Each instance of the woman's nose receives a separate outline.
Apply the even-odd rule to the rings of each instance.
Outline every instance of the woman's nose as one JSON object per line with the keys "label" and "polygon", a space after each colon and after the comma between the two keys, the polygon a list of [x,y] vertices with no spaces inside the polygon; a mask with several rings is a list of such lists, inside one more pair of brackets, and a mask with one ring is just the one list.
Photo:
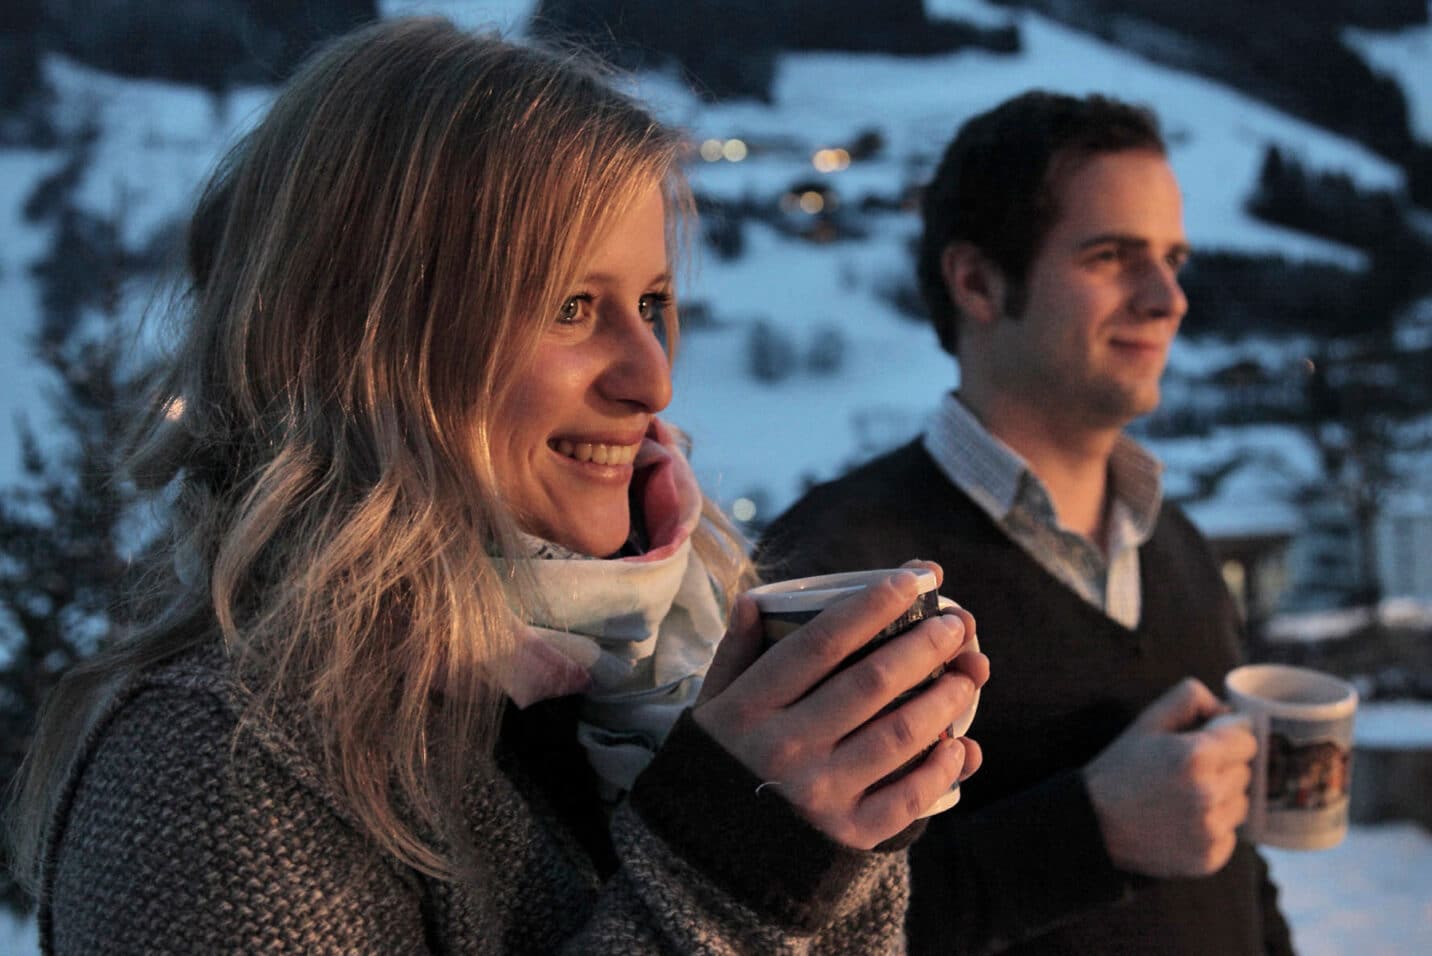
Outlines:
{"label": "woman's nose", "polygon": [[623,316],[611,341],[612,354],[610,364],[601,381],[602,392],[612,400],[638,405],[651,414],[659,412],[669,404],[672,396],[671,370],[669,358],[655,328],[639,315]]}

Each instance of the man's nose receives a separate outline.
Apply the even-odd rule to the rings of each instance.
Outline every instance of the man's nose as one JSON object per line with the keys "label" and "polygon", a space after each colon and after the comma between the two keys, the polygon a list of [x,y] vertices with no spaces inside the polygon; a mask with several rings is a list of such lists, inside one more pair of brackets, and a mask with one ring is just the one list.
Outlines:
{"label": "man's nose", "polygon": [[1187,299],[1173,267],[1163,263],[1158,263],[1145,270],[1140,279],[1136,302],[1136,308],[1140,315],[1150,318],[1182,318],[1188,307]]}

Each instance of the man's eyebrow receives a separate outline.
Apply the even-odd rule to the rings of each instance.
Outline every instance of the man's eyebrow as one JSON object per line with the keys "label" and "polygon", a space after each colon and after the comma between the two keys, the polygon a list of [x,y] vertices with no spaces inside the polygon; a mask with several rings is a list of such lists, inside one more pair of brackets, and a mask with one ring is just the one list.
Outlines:
{"label": "man's eyebrow", "polygon": [[[1109,232],[1095,235],[1079,242],[1076,248],[1081,251],[1098,246],[1112,243],[1127,248],[1147,249],[1150,245],[1150,241],[1143,237],[1131,234],[1118,232]],[[1186,258],[1192,254],[1192,248],[1188,242],[1177,242],[1171,247],[1170,251]]]}

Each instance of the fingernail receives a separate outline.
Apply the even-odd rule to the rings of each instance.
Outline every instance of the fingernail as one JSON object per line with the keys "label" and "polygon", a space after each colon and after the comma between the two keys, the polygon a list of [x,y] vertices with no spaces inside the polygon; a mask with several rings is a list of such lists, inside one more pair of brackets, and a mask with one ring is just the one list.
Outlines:
{"label": "fingernail", "polygon": [[913,571],[901,570],[891,577],[892,583],[899,592],[913,599],[918,589],[919,578]]}

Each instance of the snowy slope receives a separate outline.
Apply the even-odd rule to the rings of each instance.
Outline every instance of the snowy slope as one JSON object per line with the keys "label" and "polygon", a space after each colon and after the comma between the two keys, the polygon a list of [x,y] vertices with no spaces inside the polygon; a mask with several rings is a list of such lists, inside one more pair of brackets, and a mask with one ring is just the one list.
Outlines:
{"label": "snowy slope", "polygon": [[[1017,57],[970,53],[914,61],[877,56],[803,55],[783,59],[771,107],[751,103],[701,104],[663,76],[641,77],[636,87],[699,140],[737,136],[787,143],[786,154],[699,166],[691,172],[696,189],[711,196],[771,200],[797,179],[819,177],[807,159],[814,148],[847,143],[865,129],[879,129],[887,145],[881,157],[827,178],[849,198],[894,192],[924,177],[944,141],[963,118],[1029,86],[1107,92],[1148,103],[1161,112],[1172,143],[1172,160],[1186,193],[1188,231],[1196,247],[1255,251],[1358,266],[1358,252],[1250,220],[1241,210],[1266,145],[1276,144],[1318,169],[1341,168],[1366,187],[1395,188],[1401,172],[1363,148],[1213,83],[1165,69],[1033,15],[1018,14],[975,0],[927,0],[931,11],[996,24],[1018,18],[1026,46]],[[930,405],[955,382],[955,369],[927,329],[897,316],[876,290],[910,268],[904,246],[918,227],[913,215],[892,213],[873,218],[868,238],[820,247],[793,241],[762,225],[747,228],[745,256],[729,263],[705,253],[680,291],[685,301],[705,301],[722,325],[688,334],[676,373],[677,397],[667,416],[694,434],[696,467],[710,490],[727,504],[747,496],[766,518],[794,498],[807,478],[828,478],[851,461],[917,430]],[[47,66],[67,125],[94,117],[101,127],[94,163],[78,194],[88,210],[122,216],[126,239],[140,247],[190,204],[204,172],[268,101],[268,90],[240,91],[221,100],[171,85],[118,80],[56,59]],[[1324,854],[1270,853],[1302,953],[1432,953],[1432,838],[1414,827],[1356,827],[1345,846]],[[49,385],[25,357],[39,314],[27,270],[49,243],[48,230],[24,222],[19,211],[34,185],[64,163],[63,153],[9,151],[0,158],[0,423],[23,411],[42,426],[46,419],[37,399]],[[800,368],[785,381],[767,386],[750,380],[745,352],[750,326],[763,317],[784,331],[801,354],[833,327],[846,340],[844,368],[835,377]],[[1376,66],[1402,78],[1420,137],[1432,140],[1432,70],[1427,70],[1429,30],[1386,35],[1357,32],[1348,40]],[[438,12],[464,23],[518,34],[532,0],[383,0],[384,13]],[[1180,471],[1231,447],[1279,448],[1299,468],[1309,453],[1287,434],[1244,432],[1161,446],[1176,485]],[[1425,711],[1369,713],[1368,734],[1379,739],[1429,739]],[[1194,370],[1229,359],[1228,346],[1184,343],[1173,358],[1176,367]],[[9,424],[0,424],[0,485],[15,480],[16,450]],[[0,916],[0,952],[33,953],[27,928],[14,933]],[[1255,470],[1238,485],[1243,502],[1282,474]],[[1288,521],[1287,515],[1264,509],[1265,518]]]}

